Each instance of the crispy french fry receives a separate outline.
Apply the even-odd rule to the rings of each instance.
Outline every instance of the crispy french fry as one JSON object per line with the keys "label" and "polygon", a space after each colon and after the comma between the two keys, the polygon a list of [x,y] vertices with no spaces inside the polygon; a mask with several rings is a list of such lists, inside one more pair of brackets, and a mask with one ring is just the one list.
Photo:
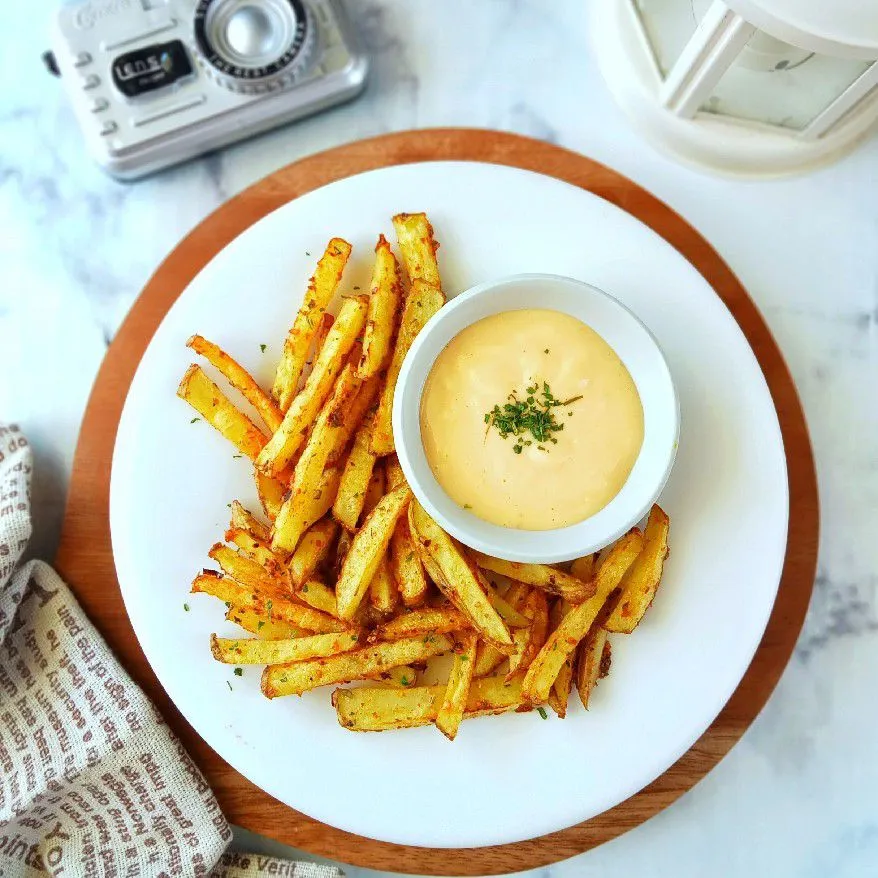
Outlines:
{"label": "crispy french fry", "polygon": [[[343,727],[356,731],[379,731],[427,725],[435,721],[447,686],[437,685],[394,690],[383,688],[362,687],[334,690],[332,698],[339,722]],[[464,719],[485,715],[497,714],[520,708],[522,704],[520,680],[507,684],[503,677],[488,677],[472,681],[467,698]]]}
{"label": "crispy french fry", "polygon": [[333,517],[349,531],[355,531],[364,506],[366,493],[375,465],[376,457],[371,450],[371,435],[374,417],[362,423],[355,436],[353,445],[342,474],[336,499],[333,508]]}
{"label": "crispy french fry", "polygon": [[288,488],[286,484],[257,470],[255,472],[255,482],[260,502],[266,515],[271,521],[275,521],[282,507]]}
{"label": "crispy french fry", "polygon": [[259,520],[242,505],[239,501],[236,500],[231,503],[231,527],[247,531],[256,539],[266,543],[270,542],[270,528]]}
{"label": "crispy french fry", "polygon": [[454,740],[463,717],[472,680],[476,649],[477,636],[474,631],[458,635],[459,651],[455,652],[452,666],[444,695],[435,722],[437,728],[450,740]]}
{"label": "crispy french fry", "polygon": [[382,379],[382,375],[375,375],[362,383],[360,390],[348,408],[335,446],[331,451],[326,467],[340,466],[346,460],[351,439],[370,414],[374,414],[375,406]]}
{"label": "crispy french fry", "polygon": [[394,688],[406,688],[413,687],[417,684],[418,672],[412,665],[401,665],[378,673],[369,677],[368,679],[377,681]]}
{"label": "crispy french fry", "polygon": [[310,635],[310,632],[279,619],[269,618],[250,606],[243,606],[232,602],[224,618],[238,625],[246,631],[266,640],[290,639]]}
{"label": "crispy french fry", "polygon": [[588,583],[593,578],[596,556],[596,552],[574,560],[571,565],[570,570],[571,575],[580,580]]}
{"label": "crispy french fry", "polygon": [[345,300],[308,377],[302,390],[294,397],[287,410],[281,425],[256,458],[256,466],[265,473],[276,477],[291,464],[296,453],[302,445],[308,428],[314,420],[330,392],[336,379],[344,366],[348,354],[362,330],[367,310],[367,300],[358,297]]}
{"label": "crispy french fry", "polygon": [[282,621],[311,632],[322,633],[330,633],[355,630],[352,626],[321,612],[292,600],[266,597],[261,593],[238,583],[229,577],[209,571],[205,571],[194,578],[191,589],[192,593],[205,593],[210,594],[226,602],[255,612],[269,620]]}
{"label": "crispy french fry", "polygon": [[339,613],[342,619],[352,619],[387,549],[395,526],[411,498],[410,490],[405,487],[397,489],[384,497],[370,514],[353,540],[336,586]]}
{"label": "crispy french fry", "polygon": [[512,646],[512,640],[506,625],[491,605],[475,572],[475,566],[454,542],[425,511],[416,500],[412,500],[413,510],[409,523],[413,525],[412,534],[419,546],[420,556],[429,558],[435,566],[442,582],[436,583],[447,597],[470,619],[475,629],[481,633],[482,637],[497,646],[501,651]]}
{"label": "crispy french fry", "polygon": [[441,283],[436,256],[439,245],[434,239],[432,226],[424,213],[407,214],[402,213],[392,217],[404,263],[412,285],[419,279],[441,289]]}
{"label": "crispy french fry", "polygon": [[338,618],[337,600],[333,589],[316,579],[310,579],[296,589],[295,596],[302,602],[316,609]]}
{"label": "crispy french fry", "polygon": [[406,484],[408,484],[396,454],[392,453],[385,458],[384,461],[388,490],[392,490],[396,487]]}
{"label": "crispy french fry", "polygon": [[379,626],[375,631],[375,635],[378,639],[389,640],[431,633],[442,634],[470,629],[471,624],[467,616],[455,608],[448,606],[439,608],[422,608],[398,615],[393,619]]}
{"label": "crispy french fry", "polygon": [[502,652],[492,645],[480,640],[477,649],[476,658],[474,668],[474,677],[477,678],[485,677],[493,673],[509,656]]}
{"label": "crispy french fry", "polygon": [[210,644],[213,657],[220,662],[239,665],[258,664],[269,665],[300,661],[344,653],[356,647],[357,643],[348,632],[311,635],[295,639],[279,640],[269,640],[257,638],[237,639],[220,638],[215,634],[211,635]]}
{"label": "crispy french fry", "polygon": [[523,696],[534,704],[541,704],[545,702],[562,665],[578,644],[588,633],[593,623],[611,594],[617,589],[626,571],[640,552],[643,544],[642,534],[635,529],[618,540],[613,546],[600,564],[594,578],[596,593],[585,602],[573,607],[549,638],[529,667],[522,686]]}
{"label": "crispy french fry", "polygon": [[367,516],[371,513],[387,491],[386,486],[386,481],[382,461],[378,460],[373,468],[365,493],[363,507],[363,516]]}
{"label": "crispy french fry", "polygon": [[610,644],[607,630],[601,626],[594,626],[579,647],[577,655],[575,673],[575,682],[579,696],[584,708],[588,709],[591,694],[600,679],[608,674],[611,659]]}
{"label": "crispy french fry", "polygon": [[[560,718],[565,718],[571,689],[573,684],[574,668],[576,652],[569,655],[560,669],[548,698],[548,704]],[[556,630],[558,626],[571,607],[562,599],[557,599],[550,610],[549,617],[550,632]]]}
{"label": "crispy french fry", "polygon": [[276,517],[272,542],[272,548],[276,553],[287,554],[295,551],[303,534],[329,511],[337,494],[340,475],[339,469],[326,469],[321,475],[319,484],[312,493],[297,498],[297,502],[292,502],[292,493],[284,502]]}
{"label": "crispy french fry", "polygon": [[378,456],[392,453],[395,449],[391,421],[393,402],[396,383],[403,361],[416,336],[430,318],[441,308],[445,301],[441,289],[417,279],[413,284],[404,306],[399,329],[390,365],[387,371],[385,382],[380,398],[372,440],[372,449]]}
{"label": "crispy french fry", "polygon": [[289,561],[288,568],[292,585],[297,588],[311,578],[319,565],[323,562],[332,548],[333,541],[338,531],[338,526],[331,518],[325,517],[316,522],[306,531]]}
{"label": "crispy french fry", "polygon": [[256,538],[247,530],[236,528],[229,528],[224,535],[226,542],[235,545],[246,557],[260,565],[274,578],[283,585],[285,591],[290,591],[291,585],[288,572],[281,559],[272,552],[269,544]]}
{"label": "crispy french fry", "polygon": [[306,363],[308,351],[321,323],[324,312],[335,294],[352,248],[349,243],[339,238],[333,238],[329,242],[310,281],[301,306],[285,341],[282,356],[277,368],[272,393],[283,413],[287,411],[295,394],[302,371]]}
{"label": "crispy french fry", "polygon": [[516,675],[521,676],[527,669],[546,641],[548,626],[548,605],[545,593],[537,589],[532,589],[525,602],[524,609],[524,615],[531,620],[527,629],[515,629],[514,636],[525,630],[528,636],[523,640],[520,651],[516,651],[510,658],[510,669],[507,675],[508,679],[513,679]]}
{"label": "crispy french fry", "polygon": [[449,651],[452,647],[451,641],[444,635],[430,635],[426,637],[412,638],[377,644],[338,655],[288,664],[272,665],[265,668],[262,678],[262,691],[269,698],[301,693],[320,686],[348,681],[379,673],[395,666],[406,665]]}
{"label": "crispy french fry", "polygon": [[565,572],[546,565],[538,564],[527,564],[502,560],[476,551],[473,556],[480,567],[541,589],[551,594],[560,596],[574,604],[581,603],[595,593],[594,583],[590,581],[584,582]]}
{"label": "crispy french fry", "polygon": [[364,335],[362,355],[357,371],[361,378],[366,379],[379,373],[385,366],[390,355],[394,332],[402,295],[402,289],[397,262],[386,239],[381,234],[375,249],[375,262],[370,287],[369,307]]}
{"label": "crispy french fry", "polygon": [[644,532],[644,546],[642,552],[627,571],[621,583],[621,596],[613,612],[603,626],[613,632],[630,633],[637,627],[652,602],[661,581],[664,562],[668,554],[669,518],[658,505],[654,505],[649,515]]}
{"label": "crispy french fry", "polygon": [[187,341],[187,346],[206,358],[257,411],[268,429],[272,433],[278,428],[284,415],[269,394],[265,393],[252,376],[236,361],[220,347],[199,335],[194,335]]}
{"label": "crispy french fry", "polygon": [[492,606],[508,626],[518,628],[529,627],[531,621],[508,602],[505,598],[501,597],[497,590],[491,583],[480,569],[476,567],[476,575]]}
{"label": "crispy french fry", "polygon": [[399,592],[391,574],[386,554],[380,562],[369,587],[371,605],[382,614],[392,613],[399,601]]}
{"label": "crispy french fry", "polygon": [[336,551],[334,565],[335,579],[337,580],[341,572],[343,565],[353,539],[352,533],[341,527],[336,546]]}
{"label": "crispy french fry", "polygon": [[428,583],[419,557],[411,537],[407,516],[400,519],[393,534],[390,547],[390,561],[391,571],[400,593],[403,603],[408,607],[420,606],[426,598]]}
{"label": "crispy french fry", "polygon": [[258,457],[268,439],[250,419],[236,408],[214,382],[210,380],[200,367],[193,364],[187,370],[178,388],[177,395],[186,401],[210,424],[236,447],[240,453],[254,460]]}
{"label": "crispy french fry", "polygon": [[290,598],[289,582],[279,577],[245,554],[221,543],[215,543],[208,552],[208,556],[219,564],[222,571],[242,585],[269,597]]}

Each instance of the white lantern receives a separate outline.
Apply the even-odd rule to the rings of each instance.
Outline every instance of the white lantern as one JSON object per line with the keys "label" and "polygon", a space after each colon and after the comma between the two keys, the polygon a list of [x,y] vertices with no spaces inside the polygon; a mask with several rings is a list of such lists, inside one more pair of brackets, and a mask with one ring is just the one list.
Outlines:
{"label": "white lantern", "polygon": [[593,47],[599,66],[615,98],[650,140],[679,158],[730,174],[774,175],[804,170],[840,157],[867,134],[878,118],[878,0],[604,0],[590,0]]}

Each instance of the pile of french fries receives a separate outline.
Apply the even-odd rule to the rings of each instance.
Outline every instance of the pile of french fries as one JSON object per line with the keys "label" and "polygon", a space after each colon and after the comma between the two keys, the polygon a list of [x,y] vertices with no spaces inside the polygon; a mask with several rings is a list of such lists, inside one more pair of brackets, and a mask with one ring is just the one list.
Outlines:
{"label": "pile of french fries", "polygon": [[[444,304],[433,230],[424,213],[393,216],[404,272],[383,235],[378,238],[369,295],[344,295],[334,319],[328,309],[338,298],[351,244],[333,237],[319,262],[285,342],[270,393],[221,348],[197,335],[188,342],[251,405],[262,425],[240,410],[197,364],[187,369],[177,393],[252,462],[264,519],[233,501],[229,530],[208,553],[219,569],[201,571],[192,582],[192,592],[212,595],[227,603],[226,618],[253,636],[232,639],[210,636],[211,651],[218,661],[234,665],[264,665],[260,688],[269,699],[352,681],[368,681],[362,686],[335,689],[331,699],[342,727],[367,732],[432,724],[453,740],[463,718],[550,707],[563,718],[574,683],[585,708],[597,681],[609,671],[611,634],[632,632],[655,597],[668,549],[668,517],[655,505],[642,532],[635,528],[598,556],[586,556],[565,567],[514,563],[472,552],[445,533],[414,498],[396,457],[390,418],[396,382],[406,352],[427,320]],[[425,686],[426,662],[445,653],[452,658],[445,682]]]}

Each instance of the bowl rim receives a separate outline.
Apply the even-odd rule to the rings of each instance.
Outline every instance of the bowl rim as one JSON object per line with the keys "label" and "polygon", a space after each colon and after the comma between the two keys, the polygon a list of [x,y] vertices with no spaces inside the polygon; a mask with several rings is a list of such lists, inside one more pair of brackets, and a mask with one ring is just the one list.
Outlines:
{"label": "bowl rim", "polygon": [[[559,563],[569,561],[609,545],[645,517],[665,486],[675,461],[680,431],[680,408],[679,395],[667,360],[654,334],[630,308],[609,292],[586,281],[553,273],[519,273],[479,283],[453,297],[429,319],[415,339],[403,361],[397,381],[392,412],[392,425],[398,460],[415,497],[444,530],[471,549],[511,561],[525,563]],[[632,330],[643,334],[661,366],[666,382],[673,436],[663,467],[656,466],[657,475],[648,494],[636,507],[638,513],[621,517],[596,541],[577,543],[576,532],[613,504],[622,490],[596,515],[564,527],[537,531],[505,527],[486,522],[456,504],[447,494],[432,474],[423,449],[420,430],[420,406],[425,381],[435,361],[450,341],[466,327],[489,315],[477,317],[459,329],[433,352],[430,348],[434,335],[451,316],[483,296],[503,288],[523,284],[543,284],[566,288],[572,296],[576,291],[598,298],[621,314]],[[441,492],[454,511],[452,518],[445,514],[433,500],[433,492]],[[412,457],[421,457],[430,476],[428,485],[418,476]],[[415,407],[417,427],[414,438],[406,425],[412,419],[407,407]],[[490,540],[473,533],[468,523],[490,531],[494,538]],[[550,548],[542,544],[557,542],[562,534],[569,548]],[[424,377],[419,388],[412,390],[416,370],[423,371]],[[520,547],[523,540],[541,545],[538,551]],[[550,305],[550,310],[558,310],[582,320],[581,316]],[[635,467],[647,447],[647,431]],[[519,307],[493,310],[491,314],[523,309]],[[633,375],[639,393],[644,392]],[[592,327],[603,338],[598,328]]]}

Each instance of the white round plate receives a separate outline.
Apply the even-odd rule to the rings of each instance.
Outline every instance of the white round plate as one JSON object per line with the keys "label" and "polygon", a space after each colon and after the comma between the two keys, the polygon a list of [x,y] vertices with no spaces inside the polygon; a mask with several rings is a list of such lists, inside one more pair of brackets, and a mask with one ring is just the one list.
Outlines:
{"label": "white round plate", "polygon": [[[788,498],[785,459],[777,417],[760,368],[738,325],[704,279],[665,241],[622,210],[576,187],[530,172],[479,163],[438,162],[387,168],[342,180],[296,199],[252,226],[204,268],[166,316],[139,365],[122,416],[114,455],[111,488],[111,528],[116,565],[126,607],[142,647],[163,686],[191,725],[234,768],[277,799],[321,821],[363,836],[404,844],[438,847],[495,845],[534,837],[575,824],[617,804],[652,781],[684,753],[717,715],[743,675],[763,633],[776,593],[785,550]],[[217,434],[174,394],[192,355],[184,343],[196,331],[223,346],[266,384],[315,262],[331,235],[343,236],[356,248],[344,282],[366,289],[377,233],[393,238],[390,218],[395,212],[427,210],[441,245],[439,261],[449,296],[494,277],[540,271],[578,278],[607,290],[635,312],[656,337],[666,356],[680,396],[681,432],[677,462],[660,501],[671,517],[671,554],[656,602],[633,636],[613,636],[613,665],[585,713],[574,694],[566,721],[532,712],[466,721],[453,744],[432,728],[358,735],[339,727],[326,690],[268,702],[259,691],[260,668],[245,668],[241,678],[210,656],[209,634],[236,635],[220,601],[187,591],[228,522],[227,504],[236,497],[256,509],[251,465]]]}

